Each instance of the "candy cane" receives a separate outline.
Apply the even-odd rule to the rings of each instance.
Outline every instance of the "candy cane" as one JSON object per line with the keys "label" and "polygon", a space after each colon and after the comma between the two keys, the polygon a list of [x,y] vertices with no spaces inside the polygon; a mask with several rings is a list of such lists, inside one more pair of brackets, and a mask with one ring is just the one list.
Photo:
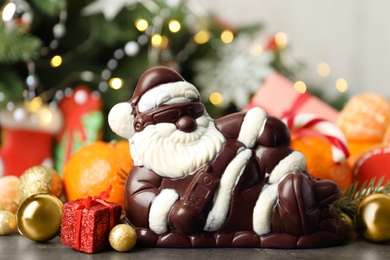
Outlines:
{"label": "candy cane", "polygon": [[331,144],[332,156],[333,162],[338,163],[344,161],[349,157],[349,152],[346,139],[343,133],[339,127],[332,122],[318,116],[319,115],[308,113],[298,113],[300,114],[295,114],[282,119],[291,131],[300,129],[305,128],[310,128],[316,131],[324,136]]}

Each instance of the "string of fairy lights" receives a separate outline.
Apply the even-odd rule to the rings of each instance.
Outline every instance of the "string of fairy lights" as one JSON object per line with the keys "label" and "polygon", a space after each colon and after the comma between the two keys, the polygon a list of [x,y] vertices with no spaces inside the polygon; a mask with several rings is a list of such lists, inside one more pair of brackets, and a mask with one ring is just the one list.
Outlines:
{"label": "string of fairy lights", "polygon": [[[108,60],[106,66],[102,71],[100,75],[99,91],[104,92],[110,88],[116,90],[123,88],[124,80],[118,77],[112,77],[113,72],[118,65],[119,61],[126,56],[130,58],[138,54],[142,46],[149,44],[151,47],[149,58],[152,59],[157,60],[155,50],[161,52],[161,56],[163,56],[164,52],[169,46],[170,39],[165,35],[161,33],[163,28],[161,27],[162,21],[167,15],[167,9],[161,9],[156,15],[154,19],[150,22],[143,18],[136,19],[134,23],[135,28],[141,33],[136,41],[129,41],[121,48],[116,49],[113,54],[111,59]],[[188,57],[191,51],[195,49],[194,45],[198,44],[199,45],[204,44],[212,40],[213,35],[206,29],[202,28],[194,33],[192,40],[178,53],[177,58],[178,60],[182,60]],[[182,26],[181,22],[175,19],[170,19],[166,24],[170,33],[174,34],[177,33],[181,30]],[[234,32],[225,28],[220,34],[219,39],[225,44],[231,43],[234,39]],[[63,62],[62,55],[54,55],[50,61],[50,65],[54,68],[60,67]],[[56,93],[55,97],[61,97],[64,95]],[[62,90],[58,90],[57,92],[62,92]]]}

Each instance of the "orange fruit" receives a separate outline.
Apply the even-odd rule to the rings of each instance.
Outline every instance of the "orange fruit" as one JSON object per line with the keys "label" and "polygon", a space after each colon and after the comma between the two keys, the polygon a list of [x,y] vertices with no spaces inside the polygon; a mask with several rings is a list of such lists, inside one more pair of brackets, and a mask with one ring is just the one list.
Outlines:
{"label": "orange fruit", "polygon": [[382,143],[390,124],[390,102],[384,97],[375,93],[363,93],[354,96],[350,99],[348,101],[340,112],[338,117],[337,124],[344,133],[348,143],[350,154],[349,162],[352,167],[357,159],[359,157],[365,152],[374,147]]}
{"label": "orange fruit", "polygon": [[324,138],[315,136],[301,135],[292,136],[291,143],[291,147],[296,150],[304,154],[306,158],[308,172],[316,178],[319,179],[325,179],[332,180],[337,183],[340,188],[347,188],[352,182],[352,170],[347,161],[339,163],[335,163],[332,158],[331,143]]}
{"label": "orange fruit", "polygon": [[123,197],[124,185],[127,175],[133,167],[133,161],[130,154],[130,150],[128,141],[108,142],[97,141],[83,147],[73,154],[65,165],[63,176],[65,194],[67,201],[72,201],[80,198],[84,198],[97,195],[102,192],[107,190],[111,183],[112,189],[108,201],[124,206]]}
{"label": "orange fruit", "polygon": [[19,178],[16,176],[8,175],[10,176],[6,176],[0,177],[0,209],[4,209],[10,211],[14,214],[16,212],[20,203],[19,194],[19,187],[18,189],[19,182]]}

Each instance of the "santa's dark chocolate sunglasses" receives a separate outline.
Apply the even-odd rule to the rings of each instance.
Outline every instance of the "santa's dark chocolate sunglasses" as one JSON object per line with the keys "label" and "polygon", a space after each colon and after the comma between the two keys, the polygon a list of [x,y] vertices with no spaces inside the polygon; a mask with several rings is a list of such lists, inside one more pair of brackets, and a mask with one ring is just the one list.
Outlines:
{"label": "santa's dark chocolate sunglasses", "polygon": [[177,123],[178,119],[184,116],[188,116],[194,119],[199,117],[204,114],[205,108],[203,104],[199,102],[184,102],[186,103],[168,105],[164,105],[155,109],[151,111],[140,113],[135,109],[132,111],[136,111],[134,122],[134,128],[136,132],[142,131],[146,126],[159,123]]}

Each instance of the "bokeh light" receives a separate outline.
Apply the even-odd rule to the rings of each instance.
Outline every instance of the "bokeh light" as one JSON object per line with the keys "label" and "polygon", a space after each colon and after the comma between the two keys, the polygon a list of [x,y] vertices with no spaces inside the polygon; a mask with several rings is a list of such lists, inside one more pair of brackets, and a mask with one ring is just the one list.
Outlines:
{"label": "bokeh light", "polygon": [[300,93],[302,94],[306,92],[307,91],[307,87],[305,83],[302,81],[297,81],[293,84],[295,85],[293,86],[295,90],[296,90]]}
{"label": "bokeh light", "polygon": [[348,87],[348,84],[346,80],[342,78],[339,78],[336,82],[336,88],[339,92],[343,93],[347,91]]}
{"label": "bokeh light", "polygon": [[180,31],[181,27],[181,23],[180,25],[179,21],[175,20],[171,20],[168,24],[169,30],[174,33],[175,33],[179,31]]}
{"label": "bokeh light", "polygon": [[136,20],[135,23],[135,27],[136,27],[138,31],[143,32],[147,29],[149,25],[147,21],[144,19],[140,18]]}
{"label": "bokeh light", "polygon": [[317,66],[317,72],[319,75],[320,76],[325,78],[325,77],[329,76],[330,72],[330,68],[328,64],[324,62],[320,62]]}
{"label": "bokeh light", "polygon": [[214,92],[210,94],[209,99],[212,104],[216,106],[220,105],[221,104],[223,99],[222,95],[218,92]]}
{"label": "bokeh light", "polygon": [[62,62],[62,57],[58,55],[55,55],[50,61],[50,65],[53,67],[57,67],[61,66]]}
{"label": "bokeh light", "polygon": [[117,90],[123,87],[124,82],[123,81],[121,78],[115,77],[116,78],[111,78],[109,82],[109,86],[113,89]]}
{"label": "bokeh light", "polygon": [[194,39],[196,43],[200,44],[204,44],[208,42],[210,38],[210,32],[206,30],[203,30],[199,31],[196,35],[195,33]]}
{"label": "bokeh light", "polygon": [[232,31],[228,30],[224,30],[221,34],[221,38],[222,42],[226,43],[227,44],[232,42],[234,38],[234,35]]}
{"label": "bokeh light", "polygon": [[275,34],[275,42],[276,44],[279,49],[284,49],[287,45],[288,41],[287,36],[286,34],[282,32],[279,32]]}
{"label": "bokeh light", "polygon": [[163,37],[159,34],[154,34],[151,38],[151,42],[153,47],[161,47],[163,41]]}

